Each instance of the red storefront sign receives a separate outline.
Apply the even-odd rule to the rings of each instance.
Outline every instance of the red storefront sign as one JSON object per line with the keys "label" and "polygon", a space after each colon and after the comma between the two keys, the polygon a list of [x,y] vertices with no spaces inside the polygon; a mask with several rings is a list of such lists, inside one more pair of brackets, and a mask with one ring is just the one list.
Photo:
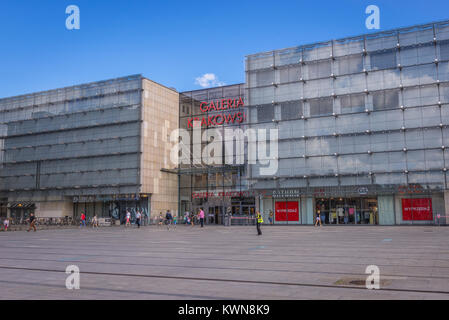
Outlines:
{"label": "red storefront sign", "polygon": [[411,220],[433,220],[432,207],[432,202],[431,198],[418,198],[414,199],[402,199],[402,205],[403,219],[404,221]]}
{"label": "red storefront sign", "polygon": [[299,214],[298,201],[277,201],[275,204],[275,221],[299,221]]}

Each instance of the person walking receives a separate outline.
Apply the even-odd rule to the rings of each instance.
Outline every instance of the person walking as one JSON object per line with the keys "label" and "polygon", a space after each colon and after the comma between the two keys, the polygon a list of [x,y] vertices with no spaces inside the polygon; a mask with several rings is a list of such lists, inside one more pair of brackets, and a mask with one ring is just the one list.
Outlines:
{"label": "person walking", "polygon": [[141,214],[139,210],[138,210],[136,214],[136,223],[138,227],[139,228],[140,228],[141,222]]}
{"label": "person walking", "polygon": [[273,220],[274,216],[272,210],[270,210],[269,215],[269,219],[270,225],[272,225],[274,221],[273,222],[274,218]]}
{"label": "person walking", "polygon": [[167,230],[170,230],[170,226],[172,222],[172,220],[173,218],[171,213],[170,210],[167,210],[166,214],[166,218]]}
{"label": "person walking", "polygon": [[31,213],[29,219],[30,225],[28,230],[26,231],[28,232],[32,229],[34,229],[34,232],[36,232],[36,226],[35,228],[36,219],[33,213]]}
{"label": "person walking", "polygon": [[3,222],[4,231],[7,231],[9,227],[9,220],[10,219],[6,218],[5,219]]}
{"label": "person walking", "polygon": [[316,217],[315,228],[318,224],[319,222],[321,228],[322,225],[320,213],[319,209],[316,214]]}
{"label": "person walking", "polygon": [[128,209],[127,211],[126,209],[126,222],[125,227],[127,227],[131,226],[131,221],[130,223],[131,218],[131,214]]}
{"label": "person walking", "polygon": [[158,228],[161,228],[163,223],[163,219],[162,212],[160,212],[158,226]]}
{"label": "person walking", "polygon": [[200,208],[199,215],[198,214],[201,226],[202,229],[204,225],[204,215],[205,215],[203,210],[204,209]]}
{"label": "person walking", "polygon": [[261,224],[263,223],[263,219],[262,216],[258,210],[256,213],[256,226],[258,234],[258,235],[262,235],[261,228]]}
{"label": "person walking", "polygon": [[173,223],[174,229],[176,229],[177,221],[177,217],[176,214],[173,218]]}
{"label": "person walking", "polygon": [[226,209],[224,216],[224,220],[225,226],[229,226],[229,213]]}
{"label": "person walking", "polygon": [[98,230],[98,219],[96,214],[95,214],[92,220],[92,226],[93,228],[97,228]]}
{"label": "person walking", "polygon": [[85,228],[86,226],[86,216],[84,212],[81,212],[80,223],[80,227],[84,226]]}

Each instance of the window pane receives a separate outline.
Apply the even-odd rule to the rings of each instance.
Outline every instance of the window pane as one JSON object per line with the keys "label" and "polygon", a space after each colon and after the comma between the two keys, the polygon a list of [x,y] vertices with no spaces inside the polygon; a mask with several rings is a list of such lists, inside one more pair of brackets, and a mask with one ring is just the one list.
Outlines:
{"label": "window pane", "polygon": [[272,121],[274,118],[274,106],[272,105],[264,105],[257,107],[257,117],[259,122]]}
{"label": "window pane", "polygon": [[399,106],[399,97],[398,92],[394,90],[389,90],[391,91],[382,91],[373,93],[373,104],[374,110],[381,110],[398,108]]}
{"label": "window pane", "polygon": [[299,118],[302,114],[303,116],[303,109],[302,102],[298,101],[294,101],[294,102],[283,103],[281,106],[281,119],[284,120],[294,119]]}
{"label": "window pane", "polygon": [[256,75],[256,82],[257,86],[261,86],[270,85],[273,81],[274,83],[274,72],[271,70],[268,70],[266,71],[257,72]]}
{"label": "window pane", "polygon": [[349,95],[340,97],[341,112],[344,113],[359,112],[363,112],[365,109],[365,95],[363,94],[356,94],[352,95]]}
{"label": "window pane", "polygon": [[330,77],[331,73],[331,65],[330,61],[323,61],[319,62],[311,63],[307,65],[308,69],[308,73],[309,79],[314,79],[319,78]]}
{"label": "window pane", "polygon": [[361,55],[353,55],[355,56],[346,57],[338,59],[338,73],[339,75],[356,73],[358,72],[362,72],[363,70],[363,59]]}
{"label": "window pane", "polygon": [[440,43],[440,60],[449,60],[449,42],[443,42],[445,43]]}
{"label": "window pane", "polygon": [[371,69],[374,70],[382,69],[393,68],[397,66],[396,57],[396,51],[387,51],[383,52],[370,53],[371,65]]}
{"label": "window pane", "polygon": [[312,116],[323,115],[332,114],[333,112],[333,99],[331,98],[324,98],[320,99],[316,99],[312,100],[309,102],[310,108],[310,115]]}

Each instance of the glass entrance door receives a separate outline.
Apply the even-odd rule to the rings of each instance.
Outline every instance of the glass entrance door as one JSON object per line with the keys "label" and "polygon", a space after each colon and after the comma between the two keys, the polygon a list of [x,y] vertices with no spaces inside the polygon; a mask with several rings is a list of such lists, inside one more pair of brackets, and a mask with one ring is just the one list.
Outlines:
{"label": "glass entrance door", "polygon": [[223,207],[221,206],[215,206],[213,207],[209,207],[208,214],[207,224],[223,224]]}
{"label": "glass entrance door", "polygon": [[231,207],[232,217],[234,218],[232,224],[246,224],[253,223],[255,219],[250,219],[255,217],[255,198],[232,198],[231,203]]}

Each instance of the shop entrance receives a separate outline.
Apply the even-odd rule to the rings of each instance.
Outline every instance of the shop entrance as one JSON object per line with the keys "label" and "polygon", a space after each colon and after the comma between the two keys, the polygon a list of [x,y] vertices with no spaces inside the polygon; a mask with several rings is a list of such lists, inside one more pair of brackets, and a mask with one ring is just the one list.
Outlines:
{"label": "shop entrance", "polygon": [[237,198],[229,198],[222,201],[222,203],[216,203],[207,205],[207,203],[203,203],[203,205],[193,205],[192,213],[195,218],[198,213],[200,208],[203,208],[206,218],[205,220],[206,224],[225,224],[225,213],[227,212],[233,217],[238,219],[233,220],[233,224],[248,224],[248,221],[253,221],[247,218],[254,217],[255,213],[255,198]]}
{"label": "shop entrance", "polygon": [[254,220],[249,219],[255,216],[255,198],[252,197],[248,198],[231,198],[231,215],[233,219],[231,223],[234,225],[254,223]]}
{"label": "shop entrance", "polygon": [[150,213],[150,202],[148,197],[143,197],[138,200],[109,200],[93,202],[74,202],[74,218],[79,219],[83,211],[89,221],[95,214],[99,218],[111,218],[119,221],[123,225],[126,221],[126,213],[128,210],[131,214],[131,222],[134,223],[137,211],[142,212],[142,223],[144,224],[149,221]]}
{"label": "shop entrance", "polygon": [[223,224],[223,207],[221,206],[216,206],[212,207],[209,207],[209,211],[206,220],[208,224]]}
{"label": "shop entrance", "polygon": [[17,223],[22,223],[26,221],[29,217],[31,213],[35,214],[35,211],[36,207],[34,203],[27,202],[23,202],[19,203],[13,202],[15,203],[10,203],[10,218]]}
{"label": "shop entrance", "polygon": [[356,224],[377,225],[379,221],[378,216],[378,211],[377,198],[364,197],[346,198],[315,198],[315,218],[319,212],[323,224],[333,224],[337,225]]}

